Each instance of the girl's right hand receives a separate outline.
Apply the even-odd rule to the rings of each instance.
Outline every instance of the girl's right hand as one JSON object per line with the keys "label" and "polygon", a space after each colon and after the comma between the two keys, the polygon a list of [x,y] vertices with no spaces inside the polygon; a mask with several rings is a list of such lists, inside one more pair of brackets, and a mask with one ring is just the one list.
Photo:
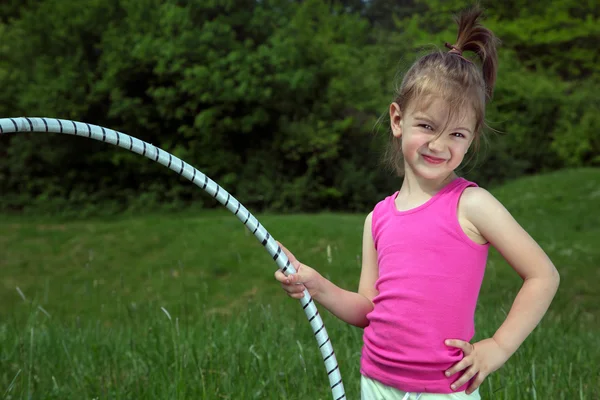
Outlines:
{"label": "girl's right hand", "polygon": [[282,288],[286,291],[289,296],[295,299],[300,299],[304,297],[304,290],[307,289],[310,295],[314,297],[319,294],[322,277],[317,271],[310,267],[299,262],[294,255],[279,242],[277,241],[278,245],[280,246],[292,265],[297,271],[295,274],[291,274],[287,277],[279,268],[275,273],[275,279],[281,283]]}

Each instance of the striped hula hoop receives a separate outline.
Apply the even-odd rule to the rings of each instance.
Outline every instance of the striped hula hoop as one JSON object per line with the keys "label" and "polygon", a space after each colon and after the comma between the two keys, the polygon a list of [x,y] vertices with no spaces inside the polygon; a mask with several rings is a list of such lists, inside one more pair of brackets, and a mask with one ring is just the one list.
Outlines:
{"label": "striped hula hoop", "polygon": [[[67,120],[44,118],[0,118],[0,134],[22,132],[46,132],[61,133],[90,138],[122,147],[159,163],[176,172],[204,190],[222,204],[238,218],[255,236],[271,256],[281,270],[288,276],[297,272],[274,239],[252,214],[237,200],[215,182],[197,169],[169,153],[141,140],[120,132],[91,124]],[[333,399],[338,400],[346,398],[338,363],[331,342],[319,313],[309,293],[306,289],[300,302],[313,331],[324,362],[332,392]]]}

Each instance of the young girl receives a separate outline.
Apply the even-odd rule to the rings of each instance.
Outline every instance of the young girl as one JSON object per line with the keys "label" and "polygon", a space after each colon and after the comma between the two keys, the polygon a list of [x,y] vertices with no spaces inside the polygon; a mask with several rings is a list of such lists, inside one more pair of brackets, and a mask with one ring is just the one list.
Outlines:
{"label": "young girl", "polygon": [[[403,179],[401,189],[379,202],[365,220],[363,237],[362,264],[358,293],[341,289],[283,249],[298,273],[287,277],[279,270],[274,275],[291,298],[300,299],[306,288],[314,299],[343,321],[364,328],[361,362],[361,393],[363,399],[479,399],[478,388],[487,376],[501,367],[518,348],[539,322],[549,306],[559,284],[559,276],[553,264],[539,246],[489,192],[454,173],[471,147],[477,148],[484,123],[485,107],[493,92],[497,67],[496,39],[493,33],[477,23],[482,10],[474,9],[463,13],[457,19],[459,27],[458,39],[448,52],[433,52],[417,60],[407,73],[389,110],[391,129],[389,153],[391,161]],[[523,284],[506,319],[492,337],[475,343],[469,343],[474,334],[474,315],[490,244],[497,249],[523,280]],[[481,67],[464,57],[462,51],[473,51],[481,61]]]}

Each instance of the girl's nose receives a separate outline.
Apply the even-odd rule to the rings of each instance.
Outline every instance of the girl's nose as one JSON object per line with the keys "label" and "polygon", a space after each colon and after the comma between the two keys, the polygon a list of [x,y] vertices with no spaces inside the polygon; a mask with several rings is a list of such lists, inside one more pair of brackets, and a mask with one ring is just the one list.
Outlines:
{"label": "girl's nose", "polygon": [[428,148],[432,151],[436,151],[438,152],[443,150],[443,145],[442,141],[440,137],[435,137],[437,138],[433,138],[428,144]]}

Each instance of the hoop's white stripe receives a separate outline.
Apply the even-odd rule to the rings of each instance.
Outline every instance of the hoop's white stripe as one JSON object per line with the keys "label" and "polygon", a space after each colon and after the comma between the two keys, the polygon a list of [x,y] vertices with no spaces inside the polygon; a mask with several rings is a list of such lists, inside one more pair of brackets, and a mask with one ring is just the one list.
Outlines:
{"label": "hoop's white stripe", "polygon": [[[272,257],[280,269],[287,275],[297,273],[274,239],[252,214],[237,200],[215,182],[198,170],[175,156],[155,146],[123,133],[95,125],[68,120],[45,118],[23,118],[6,118],[0,119],[0,134],[19,132],[47,132],[62,133],[91,138],[118,146],[144,156],[163,165],[176,172],[204,190],[222,204],[238,218],[251,231]],[[305,290],[304,297],[300,302],[308,319],[323,358],[334,400],[343,400],[346,396],[339,368],[335,354],[323,322],[309,293]]]}

